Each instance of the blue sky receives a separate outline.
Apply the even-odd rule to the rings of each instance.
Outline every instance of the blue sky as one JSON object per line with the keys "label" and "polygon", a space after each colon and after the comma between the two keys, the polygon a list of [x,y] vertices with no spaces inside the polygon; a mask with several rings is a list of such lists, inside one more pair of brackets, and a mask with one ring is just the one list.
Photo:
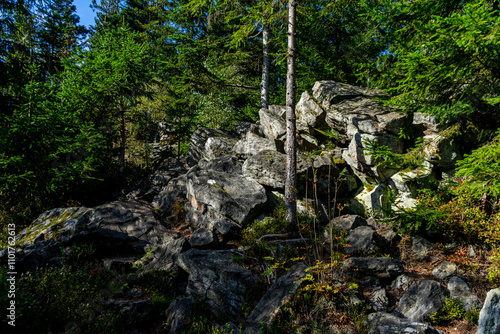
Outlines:
{"label": "blue sky", "polygon": [[80,18],[80,24],[84,25],[88,28],[89,26],[94,24],[94,17],[95,13],[93,11],[90,7],[92,0],[74,0],[73,3],[76,6],[76,10],[77,14]]}

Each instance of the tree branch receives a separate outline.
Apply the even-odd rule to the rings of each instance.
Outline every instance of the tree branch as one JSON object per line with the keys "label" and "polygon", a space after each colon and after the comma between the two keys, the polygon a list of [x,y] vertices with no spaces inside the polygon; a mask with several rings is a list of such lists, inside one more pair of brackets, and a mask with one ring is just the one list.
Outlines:
{"label": "tree branch", "polygon": [[260,88],[261,87],[251,86],[236,84],[234,84],[224,83],[224,86],[234,87],[241,88],[256,90],[259,90]]}

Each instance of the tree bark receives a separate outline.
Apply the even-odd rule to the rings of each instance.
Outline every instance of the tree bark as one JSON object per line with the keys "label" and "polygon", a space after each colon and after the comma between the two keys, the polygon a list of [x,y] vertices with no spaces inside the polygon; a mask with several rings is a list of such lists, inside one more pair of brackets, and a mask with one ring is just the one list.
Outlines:
{"label": "tree bark", "polygon": [[120,146],[120,156],[119,160],[120,170],[120,175],[123,175],[125,167],[125,155],[126,137],[125,116],[125,107],[123,101],[120,101],[119,107],[120,117],[120,135],[121,139]]}
{"label": "tree bark", "polygon": [[267,23],[263,25],[263,66],[262,71],[261,94],[261,108],[267,109],[269,105],[269,77],[270,67],[269,48],[270,28]]}
{"label": "tree bark", "polygon": [[287,158],[286,169],[285,192],[285,205],[287,209],[286,217],[287,221],[291,226],[295,226],[297,222],[296,189],[296,127],[295,104],[295,72],[296,68],[295,64],[296,50],[295,38],[296,28],[296,0],[289,0],[288,5],[289,9],[288,22],[288,48],[287,71],[286,98],[286,125],[287,129],[286,138],[286,152]]}

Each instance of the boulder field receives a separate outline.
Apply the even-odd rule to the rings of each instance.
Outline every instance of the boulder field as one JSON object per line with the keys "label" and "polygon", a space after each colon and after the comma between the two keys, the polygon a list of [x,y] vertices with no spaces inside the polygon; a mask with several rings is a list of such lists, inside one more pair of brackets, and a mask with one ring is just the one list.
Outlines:
{"label": "boulder field", "polygon": [[[283,150],[285,138],[284,106],[271,106],[259,111],[259,121],[254,124],[240,124],[234,131],[200,128],[192,136],[188,157],[180,160],[169,158],[162,161],[154,172],[135,186],[117,193],[115,200],[93,208],[57,208],[44,212],[17,236],[16,256],[20,270],[27,271],[61,263],[61,250],[72,245],[91,241],[106,264],[134,264],[137,272],[152,270],[166,271],[182,270],[187,276],[184,295],[174,300],[165,311],[165,321],[171,334],[185,332],[195,304],[200,303],[205,310],[225,320],[234,333],[258,333],[262,324],[270,325],[276,314],[302,284],[310,261],[298,262],[285,273],[264,284],[257,274],[235,259],[244,258],[248,249],[233,246],[253,221],[266,219],[284,189],[286,155]],[[453,174],[455,162],[462,156],[459,146],[447,133],[454,124],[439,124],[434,117],[415,113],[410,120],[408,115],[381,103],[386,96],[383,92],[329,81],[318,81],[310,92],[304,92],[296,107],[299,151],[297,171],[299,208],[312,200],[320,210],[303,212],[318,219],[322,237],[328,246],[330,227],[345,234],[346,242],[342,250],[348,257],[342,265],[343,274],[335,278],[341,283],[353,279],[373,290],[367,303],[372,306],[366,321],[370,333],[442,333],[429,324],[430,316],[443,308],[447,297],[458,299],[469,309],[481,308],[478,334],[500,333],[500,291],[491,289],[484,303],[476,296],[449,262],[434,266],[433,277],[417,280],[397,257],[386,257],[402,238],[377,221],[383,207],[389,205],[386,198],[388,188],[395,194],[397,206],[414,207],[417,190],[425,180],[445,178]],[[384,146],[399,155],[409,147],[398,135],[404,126],[409,127],[422,138],[421,166],[411,170],[399,170],[392,166],[381,165],[369,150],[370,143]],[[432,244],[419,236],[411,239],[416,257],[426,258],[432,251]],[[112,300],[109,304],[118,308],[148,311],[148,301],[128,301]],[[326,208],[334,196],[348,206],[345,212],[330,219]],[[189,235],[174,230],[182,211],[192,231]],[[258,296],[251,311],[243,318],[249,295]],[[272,241],[283,248],[292,240]],[[400,292],[400,299],[387,297],[395,291]],[[6,261],[7,250],[0,252],[0,258]],[[340,174],[343,178],[339,184],[335,183]],[[298,245],[308,240],[294,240]]]}

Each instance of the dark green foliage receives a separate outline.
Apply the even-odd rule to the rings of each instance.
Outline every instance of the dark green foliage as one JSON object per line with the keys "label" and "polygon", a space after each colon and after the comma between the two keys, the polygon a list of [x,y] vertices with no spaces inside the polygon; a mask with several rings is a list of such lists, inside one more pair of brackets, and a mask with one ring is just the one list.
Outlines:
{"label": "dark green foliage", "polygon": [[366,76],[371,75],[382,88],[388,88],[394,95],[393,102],[412,110],[426,111],[446,119],[472,114],[498,114],[498,103],[500,72],[497,56],[500,50],[499,35],[499,14],[497,1],[478,0],[460,1],[380,1],[379,6],[372,6],[372,19],[378,22],[373,38],[382,41],[388,49],[378,56],[376,67],[364,65]]}
{"label": "dark green foliage", "polygon": [[486,196],[492,204],[497,205],[500,197],[500,130],[498,130],[496,136],[492,141],[481,147],[475,150],[469,155],[465,156],[463,160],[457,163],[458,166],[456,176],[462,179],[457,188],[458,194],[469,194],[476,199],[480,199]]}
{"label": "dark green foliage", "polygon": [[73,4],[73,0],[51,0],[41,2],[39,9],[40,14],[44,19],[39,31],[39,43],[41,50],[41,59],[46,77],[49,78],[54,74],[62,70],[62,60],[70,56],[81,40],[87,32],[84,26],[78,25],[79,21],[79,17],[75,14],[76,8]]}
{"label": "dark green foliage", "polygon": [[[27,218],[32,218],[43,210],[63,200],[68,199],[71,189],[81,187],[99,177],[99,166],[103,165],[106,154],[106,146],[103,142],[103,134],[88,126],[71,110],[60,104],[55,93],[60,88],[52,83],[39,82],[32,80],[22,87],[14,97],[23,103],[15,104],[11,115],[1,114],[2,133],[0,135],[0,191],[1,195],[0,206],[2,212],[19,213]],[[37,67],[31,66],[31,72],[36,73]]]}
{"label": "dark green foliage", "polygon": [[473,309],[467,312],[465,310],[463,306],[461,301],[450,297],[446,297],[446,301],[444,306],[441,311],[430,316],[433,323],[437,325],[446,325],[455,320],[467,319],[468,324],[472,326],[477,325],[479,317],[479,309]]}

